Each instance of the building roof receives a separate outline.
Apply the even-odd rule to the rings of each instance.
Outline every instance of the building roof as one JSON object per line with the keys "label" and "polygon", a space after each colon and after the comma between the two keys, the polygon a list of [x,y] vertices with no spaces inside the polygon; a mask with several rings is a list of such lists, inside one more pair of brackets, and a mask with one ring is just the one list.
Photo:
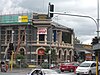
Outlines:
{"label": "building roof", "polygon": [[75,44],[74,47],[77,52],[80,52],[91,53],[93,52],[91,45],[81,44]]}
{"label": "building roof", "polygon": [[69,30],[67,31],[73,32],[73,29],[69,28],[66,26],[60,24],[53,21],[54,22],[51,22],[52,25],[57,28],[60,29]]}

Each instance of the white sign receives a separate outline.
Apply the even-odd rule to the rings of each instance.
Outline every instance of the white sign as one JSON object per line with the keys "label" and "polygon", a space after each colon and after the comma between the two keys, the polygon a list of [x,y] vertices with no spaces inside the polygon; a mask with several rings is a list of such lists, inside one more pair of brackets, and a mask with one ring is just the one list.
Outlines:
{"label": "white sign", "polygon": [[93,50],[100,50],[100,43],[99,43],[95,45],[93,45]]}
{"label": "white sign", "polygon": [[43,27],[39,28],[38,29],[37,35],[38,34],[47,34],[47,28],[41,28]]}

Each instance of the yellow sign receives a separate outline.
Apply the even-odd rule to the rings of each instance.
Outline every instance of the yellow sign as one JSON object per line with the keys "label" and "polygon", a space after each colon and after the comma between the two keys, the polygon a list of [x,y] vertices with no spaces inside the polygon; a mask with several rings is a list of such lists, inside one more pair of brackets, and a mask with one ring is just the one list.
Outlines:
{"label": "yellow sign", "polygon": [[28,22],[28,16],[19,16],[18,18],[18,22]]}

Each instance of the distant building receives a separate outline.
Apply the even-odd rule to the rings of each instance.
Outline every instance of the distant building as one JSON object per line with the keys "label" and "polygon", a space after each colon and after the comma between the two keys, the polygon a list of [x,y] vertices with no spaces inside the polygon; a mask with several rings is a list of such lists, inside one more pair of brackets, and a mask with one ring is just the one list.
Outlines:
{"label": "distant building", "polygon": [[76,52],[78,56],[77,60],[78,59],[77,61],[82,61],[89,60],[93,60],[93,58],[94,54],[92,49],[92,45],[82,44],[78,44],[80,43],[74,45],[74,47]]}
{"label": "distant building", "polygon": [[[67,27],[54,22],[45,14],[29,13],[24,13],[20,14],[14,14],[0,15],[0,59],[3,60],[11,60],[7,57],[9,57],[9,43],[13,43],[14,49],[14,57],[16,57],[16,55],[20,54],[24,56],[25,56],[25,62],[30,63],[34,63],[35,65],[39,65],[44,62],[48,62],[48,61],[52,60],[52,62],[56,62],[59,63],[64,62],[68,62],[68,61],[72,62],[74,61],[73,56],[74,58],[74,45],[73,43],[74,33],[73,29]],[[48,56],[49,58],[51,60],[48,60]],[[52,57],[54,55],[56,56]],[[56,59],[53,58],[56,57]],[[5,58],[4,56],[5,54]],[[51,57],[50,56],[51,54]]]}

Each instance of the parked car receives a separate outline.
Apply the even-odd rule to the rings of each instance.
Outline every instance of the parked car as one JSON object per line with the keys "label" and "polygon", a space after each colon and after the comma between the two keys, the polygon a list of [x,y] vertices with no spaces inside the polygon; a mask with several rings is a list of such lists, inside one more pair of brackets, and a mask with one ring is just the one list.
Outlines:
{"label": "parked car", "polygon": [[61,72],[67,71],[74,72],[79,65],[78,63],[65,63],[61,64],[60,68]]}
{"label": "parked car", "polygon": [[[80,66],[78,66],[75,73],[78,75],[83,74],[90,74],[88,75],[96,74],[96,61],[85,61],[81,63]],[[100,73],[100,63],[98,63],[98,70]]]}

